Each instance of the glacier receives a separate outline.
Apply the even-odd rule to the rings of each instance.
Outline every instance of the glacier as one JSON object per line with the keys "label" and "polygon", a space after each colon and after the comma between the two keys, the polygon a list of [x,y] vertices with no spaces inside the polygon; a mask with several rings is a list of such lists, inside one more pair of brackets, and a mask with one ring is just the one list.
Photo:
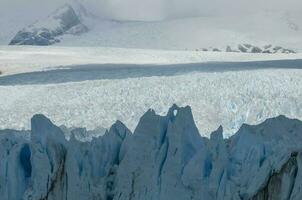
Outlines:
{"label": "glacier", "polygon": [[[139,120],[147,109],[151,108],[161,115],[165,115],[168,107],[175,103],[180,106],[191,105],[199,131],[203,136],[207,136],[221,124],[224,128],[224,136],[230,136],[237,132],[242,123],[257,124],[268,118],[275,117],[281,114],[291,118],[302,119],[302,92],[301,88],[302,82],[302,70],[287,68],[297,61],[291,61],[284,64],[278,60],[275,64],[286,67],[278,69],[267,68],[262,61],[262,65],[258,65],[264,69],[248,70],[243,70],[254,65],[250,62],[244,63],[239,71],[232,71],[235,65],[220,64],[226,71],[203,72],[204,67],[208,68],[207,64],[185,64],[177,71],[173,65],[166,65],[160,68],[164,73],[154,69],[158,65],[144,65],[136,71],[137,68],[131,69],[114,67],[104,70],[99,67],[108,65],[92,68],[86,65],[77,69],[75,65],[69,69],[51,70],[45,69],[43,73],[37,73],[18,74],[11,76],[0,76],[0,129],[30,129],[30,119],[34,114],[39,113],[46,115],[57,125],[64,125],[68,127],[84,127],[91,130],[101,127],[108,128],[117,120],[121,121],[133,132]],[[201,66],[199,71],[188,72],[194,66]],[[140,74],[142,77],[134,77],[130,74]],[[174,75],[166,76],[169,71]],[[296,66],[302,66],[300,61]],[[127,65],[114,65],[118,67]],[[100,77],[100,80],[93,80]],[[158,74],[151,71],[159,72]]]}
{"label": "glacier", "polygon": [[209,138],[201,136],[195,124],[190,106],[180,107],[173,105],[168,111],[166,116],[157,115],[154,110],[148,110],[141,118],[133,134],[122,122],[118,121],[102,136],[96,137],[88,141],[79,141],[75,136],[79,130],[70,130],[71,134],[67,141],[63,129],[57,126],[42,114],[32,116],[30,131],[0,130],[0,195],[2,200],[36,200],[40,199],[57,200],[92,200],[96,199],[113,200],[149,200],[153,199],[160,200],[174,199],[179,200],[192,199],[196,200],[203,199],[207,200],[218,199],[302,199],[302,173],[301,169],[302,159],[301,149],[302,145],[302,121],[281,116],[268,119],[257,125],[251,125],[243,124],[237,133],[229,138],[223,138],[223,128],[219,127]]}

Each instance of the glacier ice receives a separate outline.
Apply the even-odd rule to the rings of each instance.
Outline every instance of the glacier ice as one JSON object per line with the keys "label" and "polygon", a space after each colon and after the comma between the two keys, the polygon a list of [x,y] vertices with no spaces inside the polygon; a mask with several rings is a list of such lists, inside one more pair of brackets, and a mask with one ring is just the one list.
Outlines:
{"label": "glacier ice", "polygon": [[223,130],[221,126],[211,134],[210,138],[202,137],[196,127],[190,107],[180,107],[173,105],[165,116],[158,115],[151,109],[142,116],[133,134],[122,122],[118,121],[102,136],[94,138],[90,141],[79,141],[76,137],[76,132],[72,131],[68,141],[64,136],[65,131],[52,123],[49,119],[42,115],[34,115],[31,121],[31,132],[25,131],[4,130],[0,131],[0,194],[2,200],[36,200],[40,199],[59,200],[91,200],[95,199],[114,200],[130,199],[135,200],[197,199],[302,199],[302,174],[301,170],[302,158],[301,150],[302,144],[302,122],[295,119],[289,119],[284,116],[268,119],[258,125],[242,125],[238,132],[228,139],[223,138]]}
{"label": "glacier ice", "polygon": [[[197,126],[201,135],[209,137],[211,132],[221,124],[224,128],[224,136],[229,136],[238,131],[242,123],[259,124],[268,118],[275,117],[281,114],[291,118],[302,119],[302,92],[301,88],[302,82],[302,71],[298,69],[261,69],[252,70],[217,72],[210,73],[204,72],[196,72],[166,76],[157,76],[115,79],[91,80],[79,82],[70,82],[59,84],[11,85],[0,86],[0,129],[30,129],[30,118],[37,113],[41,113],[52,119],[58,126],[63,124],[68,127],[86,127],[88,131],[101,127],[109,128],[117,119],[123,122],[133,132],[140,118],[147,109],[151,108],[161,115],[166,115],[166,108],[175,103],[181,106],[191,105]],[[55,77],[48,73],[35,75],[39,78],[44,77],[54,80],[61,74],[61,79],[66,80],[73,71],[62,72],[58,70]],[[12,80],[19,81],[21,75],[16,75]],[[279,62],[280,66],[288,66],[288,62]],[[37,79],[32,76],[27,76],[31,82]],[[92,70],[87,70],[87,74],[97,74]],[[4,83],[7,76],[3,76],[0,82]],[[297,66],[302,65],[297,62]],[[148,69],[145,74],[149,74]],[[70,77],[80,77],[73,75]]]}

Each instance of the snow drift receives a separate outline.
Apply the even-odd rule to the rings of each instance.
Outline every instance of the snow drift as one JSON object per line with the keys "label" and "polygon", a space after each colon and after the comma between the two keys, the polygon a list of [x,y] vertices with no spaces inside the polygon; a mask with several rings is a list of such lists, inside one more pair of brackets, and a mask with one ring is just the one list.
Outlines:
{"label": "snow drift", "polygon": [[[1,131],[0,138],[0,194],[3,200],[18,199],[81,200],[103,199],[110,200],[124,199],[141,200],[156,199],[160,200],[173,199],[204,199],[208,200],[217,199],[301,199],[302,195],[301,191],[302,179],[301,169],[302,159],[301,149],[302,145],[302,122],[281,116],[267,120],[263,123],[255,126],[243,125],[235,135],[228,139],[223,139],[221,126],[208,138],[201,137],[195,125],[190,107],[180,108],[173,105],[166,116],[158,116],[151,110],[144,114],[133,134],[118,120],[102,137],[96,138],[89,142],[80,142],[72,135],[69,141],[65,139],[63,131],[43,115],[35,115],[31,121],[32,128],[30,132],[19,132],[11,130]],[[24,137],[30,134],[30,138]]]}

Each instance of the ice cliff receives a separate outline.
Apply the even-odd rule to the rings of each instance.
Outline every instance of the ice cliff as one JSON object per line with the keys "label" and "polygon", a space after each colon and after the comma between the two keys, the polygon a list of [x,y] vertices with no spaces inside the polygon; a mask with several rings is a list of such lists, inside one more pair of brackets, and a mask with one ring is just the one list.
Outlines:
{"label": "ice cliff", "polygon": [[201,137],[195,125],[190,107],[180,108],[174,105],[170,109],[166,117],[157,115],[151,109],[143,115],[133,134],[118,120],[103,136],[84,142],[78,141],[75,136],[79,129],[72,131],[69,141],[65,139],[63,130],[55,125],[43,115],[35,115],[32,119],[30,132],[23,131],[5,130],[0,132],[0,195],[2,200],[96,200],[165,200],[172,199],[176,200],[253,199],[257,200],[268,199],[302,199],[302,193],[302,147],[302,122],[281,116],[267,120],[261,124],[252,126],[244,124],[237,133],[228,139],[224,139],[222,127],[213,132],[210,138]]}

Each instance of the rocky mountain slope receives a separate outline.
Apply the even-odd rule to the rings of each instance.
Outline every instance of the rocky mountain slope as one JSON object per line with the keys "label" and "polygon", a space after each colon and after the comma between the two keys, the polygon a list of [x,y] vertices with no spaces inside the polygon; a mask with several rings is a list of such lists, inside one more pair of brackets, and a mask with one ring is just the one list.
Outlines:
{"label": "rocky mountain slope", "polygon": [[[32,119],[32,128],[30,132],[21,132],[9,130],[0,131],[0,155],[1,159],[0,168],[0,194],[3,200],[15,199],[82,200],[102,199],[106,200],[177,199],[181,200],[190,199],[275,199],[301,199],[302,176],[301,172],[302,122],[281,116],[267,120],[261,124],[253,126],[243,125],[235,135],[228,139],[222,139],[222,126],[212,133],[210,139],[201,137],[195,125],[190,107],[180,108],[174,105],[165,117],[157,115],[151,110],[144,114],[133,134],[120,122],[116,122],[105,135],[88,142],[80,142],[72,135],[69,141],[65,139],[63,131],[43,115],[35,115]],[[23,137],[30,135],[30,139]]]}
{"label": "rocky mountain slope", "polygon": [[[47,17],[44,15],[36,15],[26,20],[19,16],[12,14],[8,14],[0,17],[0,26],[2,30],[0,33],[0,44],[23,45],[48,45],[77,46],[96,46],[126,48],[153,49],[188,50],[256,53],[289,53],[300,52],[302,44],[301,35],[301,26],[300,17],[293,13],[262,10],[261,9],[252,13],[247,13],[242,16],[230,15],[224,17],[212,15],[208,16],[200,16],[185,18],[174,18],[157,21],[134,21],[112,18],[106,18],[101,11],[96,11],[84,2],[70,1],[69,4],[59,8]],[[44,9],[46,13],[50,13],[50,9]]]}
{"label": "rocky mountain slope", "polygon": [[249,44],[240,44],[236,46],[227,45],[225,49],[213,48],[214,47],[204,48],[200,49],[203,51],[223,52],[228,52],[247,53],[254,53],[275,54],[281,54],[279,53],[287,54],[296,53],[294,50],[285,48],[281,46],[274,46],[270,44],[266,45],[263,46],[263,47],[255,45]]}
{"label": "rocky mountain slope", "polygon": [[67,34],[76,35],[84,33],[88,31],[88,29],[81,21],[79,17],[75,11],[70,5],[66,4],[58,9],[50,15],[45,19],[39,20],[35,23],[23,29],[16,34],[14,38],[10,41],[9,45],[38,45],[42,46],[49,45],[60,42],[59,36],[65,35]]}

